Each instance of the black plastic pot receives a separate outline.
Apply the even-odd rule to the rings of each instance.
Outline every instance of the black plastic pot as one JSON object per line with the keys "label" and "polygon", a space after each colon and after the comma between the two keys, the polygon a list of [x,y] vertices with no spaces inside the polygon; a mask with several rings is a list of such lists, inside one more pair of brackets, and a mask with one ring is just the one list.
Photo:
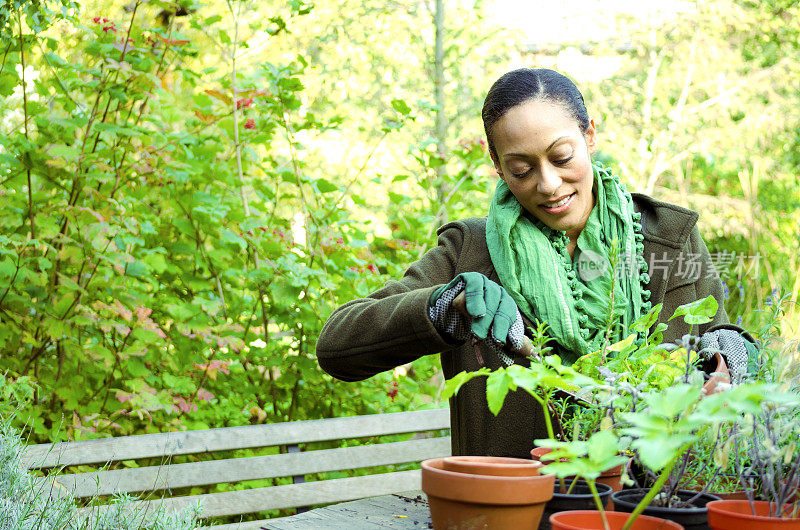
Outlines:
{"label": "black plastic pot", "polygon": [[[596,506],[587,482],[579,480],[572,489],[571,493],[560,493],[560,487],[559,480],[555,481],[553,498],[546,504],[538,530],[550,530],[549,517],[554,513],[572,510],[596,510]],[[606,484],[595,483],[599,495],[601,504],[605,507],[607,504],[612,492],[612,488]],[[565,484],[568,489],[572,479],[565,479]]]}
{"label": "black plastic pot", "polygon": [[[681,525],[687,530],[708,530],[708,511],[706,507],[706,503],[721,499],[717,496],[705,492],[692,501],[692,507],[682,508],[676,508],[660,507],[651,505],[644,509],[643,514],[673,521]],[[631,513],[646,494],[647,490],[632,490],[615,491],[611,497],[616,511]],[[682,501],[688,501],[698,495],[696,491],[679,490],[675,493]]]}

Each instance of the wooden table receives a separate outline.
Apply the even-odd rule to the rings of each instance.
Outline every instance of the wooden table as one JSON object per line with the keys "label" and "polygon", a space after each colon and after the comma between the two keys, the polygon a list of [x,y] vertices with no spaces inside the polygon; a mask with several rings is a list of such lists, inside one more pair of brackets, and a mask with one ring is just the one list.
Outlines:
{"label": "wooden table", "polygon": [[349,530],[358,529],[388,528],[397,529],[414,529],[419,530],[433,528],[428,507],[427,498],[421,490],[375,497],[336,504],[268,522],[263,528],[271,530],[289,530],[317,528]]}

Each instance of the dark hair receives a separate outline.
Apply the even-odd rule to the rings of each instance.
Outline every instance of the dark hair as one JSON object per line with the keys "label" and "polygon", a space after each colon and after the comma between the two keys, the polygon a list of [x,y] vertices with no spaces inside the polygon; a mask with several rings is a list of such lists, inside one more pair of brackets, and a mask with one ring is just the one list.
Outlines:
{"label": "dark hair", "polygon": [[548,69],[536,69],[524,68],[511,71],[500,77],[492,86],[488,92],[483,105],[482,116],[489,149],[493,158],[498,159],[492,136],[492,129],[496,122],[512,108],[529,100],[540,99],[548,100],[562,105],[570,113],[584,133],[588,130],[590,122],[582,95],[573,82],[565,76],[555,71]]}

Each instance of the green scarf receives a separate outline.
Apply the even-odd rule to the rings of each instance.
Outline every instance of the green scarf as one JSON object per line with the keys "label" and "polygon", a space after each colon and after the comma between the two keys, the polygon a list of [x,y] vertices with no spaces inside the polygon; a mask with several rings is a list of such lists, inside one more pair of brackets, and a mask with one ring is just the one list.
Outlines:
{"label": "green scarf", "polygon": [[[619,324],[612,329],[611,343],[621,340],[633,322],[650,310],[649,292],[642,287],[648,283],[647,266],[642,256],[643,247],[639,213],[634,211],[632,199],[610,169],[594,164],[594,192],[596,201],[585,226],[578,238],[574,258],[570,258],[567,248],[569,239],[564,232],[553,230],[524,210],[501,178],[498,182],[488,214],[486,237],[491,259],[503,286],[513,297],[522,313],[532,321],[538,320],[548,324],[550,336],[559,344],[563,362],[571,364],[579,357],[601,348],[609,315],[611,281],[614,281],[614,322]],[[610,265],[611,245],[615,240],[618,245],[619,257],[614,275]]]}

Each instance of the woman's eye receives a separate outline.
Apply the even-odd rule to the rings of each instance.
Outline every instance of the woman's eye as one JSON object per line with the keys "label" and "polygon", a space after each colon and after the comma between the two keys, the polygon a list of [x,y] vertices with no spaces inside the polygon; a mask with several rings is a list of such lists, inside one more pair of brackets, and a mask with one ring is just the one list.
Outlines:
{"label": "woman's eye", "polygon": [[573,155],[568,155],[570,156],[556,160],[553,161],[554,163],[559,165],[563,165],[569,162],[573,157]]}
{"label": "woman's eye", "polygon": [[526,176],[531,170],[532,169],[522,169],[524,170],[511,171],[512,175],[517,178],[522,178]]}

